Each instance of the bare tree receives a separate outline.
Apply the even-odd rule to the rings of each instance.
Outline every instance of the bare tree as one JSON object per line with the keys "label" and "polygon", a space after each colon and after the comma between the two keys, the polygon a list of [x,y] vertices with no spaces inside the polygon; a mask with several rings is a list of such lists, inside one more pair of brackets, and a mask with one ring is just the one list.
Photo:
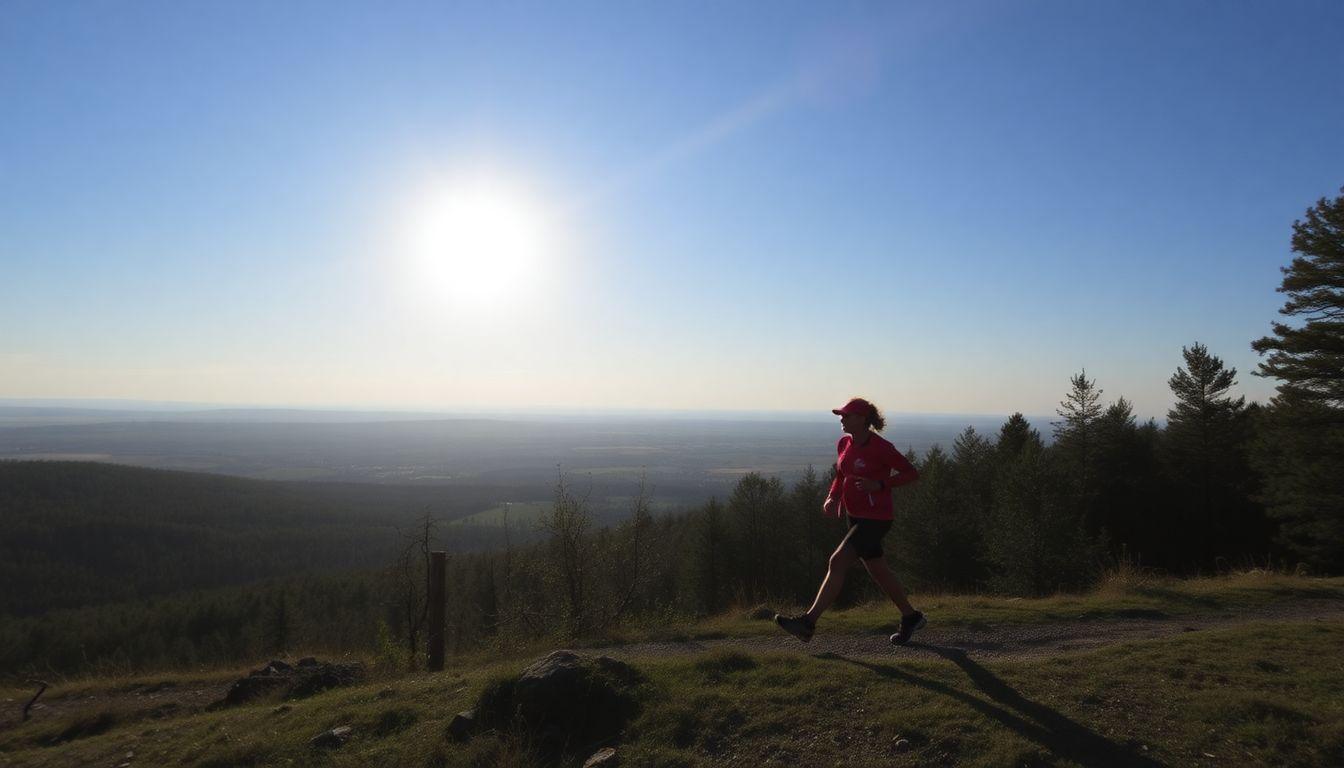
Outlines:
{"label": "bare tree", "polygon": [[579,636],[586,627],[587,615],[585,602],[588,598],[589,566],[587,531],[592,527],[592,515],[589,503],[589,491],[579,496],[559,469],[554,499],[551,509],[540,518],[539,525],[548,536],[547,549],[551,568],[547,579],[561,594],[565,630],[571,636]]}
{"label": "bare tree", "polygon": [[621,555],[615,559],[616,568],[611,581],[616,588],[615,603],[612,618],[618,621],[634,606],[648,577],[648,555],[650,530],[653,522],[651,512],[651,489],[647,486],[647,473],[641,472],[638,490],[631,504],[631,516],[622,527],[625,535]]}
{"label": "bare tree", "polygon": [[398,558],[392,569],[397,597],[399,620],[402,625],[409,659],[408,666],[411,671],[416,670],[420,651],[420,637],[428,625],[429,602],[426,588],[430,565],[430,553],[437,521],[427,510],[414,529],[404,535],[406,540]]}

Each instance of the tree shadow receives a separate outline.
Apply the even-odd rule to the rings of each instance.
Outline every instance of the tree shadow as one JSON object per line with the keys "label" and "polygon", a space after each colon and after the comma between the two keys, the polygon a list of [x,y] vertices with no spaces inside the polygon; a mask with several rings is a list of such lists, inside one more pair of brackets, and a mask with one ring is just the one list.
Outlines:
{"label": "tree shadow", "polygon": [[1001,679],[969,658],[963,649],[913,642],[909,646],[924,648],[957,665],[993,703],[955,689],[942,683],[890,666],[828,653],[819,654],[817,658],[841,661],[863,667],[887,678],[904,682],[960,701],[1059,756],[1086,766],[1162,766],[1162,763],[1138,753],[1131,747],[1114,742],[1058,712],[1024,697]]}

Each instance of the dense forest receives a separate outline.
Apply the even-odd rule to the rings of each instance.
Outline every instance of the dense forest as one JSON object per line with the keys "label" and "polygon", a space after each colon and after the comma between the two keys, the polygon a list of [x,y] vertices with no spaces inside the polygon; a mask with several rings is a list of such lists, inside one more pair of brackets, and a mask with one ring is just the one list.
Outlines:
{"label": "dense forest", "polygon": [[[160,595],[187,589],[206,589],[313,571],[377,567],[389,561],[398,548],[398,531],[428,512],[446,521],[487,509],[507,491],[496,486],[456,487],[449,493],[435,487],[329,483],[273,482],[83,462],[0,462],[0,584],[0,614],[29,615],[50,610]],[[494,530],[465,526],[453,543],[464,548],[493,546],[498,540]],[[547,488],[507,490],[544,499]]]}
{"label": "dense forest", "polygon": [[[1277,396],[1262,407],[1234,394],[1238,373],[1202,344],[1191,343],[1168,381],[1174,401],[1165,424],[1137,421],[1125,397],[1105,398],[1101,384],[1080,371],[1067,382],[1050,436],[1043,436],[1016,413],[992,435],[966,429],[951,446],[913,456],[921,481],[896,491],[896,523],[886,543],[892,566],[915,591],[980,591],[1032,595],[1087,588],[1112,566],[1150,568],[1173,574],[1209,573],[1244,566],[1290,567],[1319,574],[1344,572],[1344,201],[1322,200],[1294,225],[1292,264],[1284,269],[1285,316],[1303,319],[1301,325],[1278,324],[1253,346],[1267,356],[1257,373],[1278,380]],[[342,575],[293,577],[261,587],[218,590],[6,620],[0,624],[0,672],[114,670],[246,660],[294,649],[361,652],[393,664],[414,664],[424,634],[426,562],[431,549],[449,549],[448,633],[457,651],[557,638],[599,635],[628,622],[666,624],[755,604],[794,605],[809,602],[842,529],[819,512],[830,478],[810,470],[793,486],[759,474],[744,475],[728,495],[677,514],[654,516],[645,487],[618,525],[599,527],[585,477],[560,475],[535,542],[504,541],[491,551],[465,552],[452,541],[462,531],[429,513],[385,540],[382,568]],[[36,521],[4,532],[5,561],[60,539]],[[65,509],[49,499],[52,518],[106,519],[111,510]],[[850,602],[874,595],[866,579],[852,578],[841,600]],[[136,533],[97,529],[105,541],[136,542]],[[146,552],[141,573],[155,574],[158,555]],[[295,532],[316,523],[296,511]],[[146,487],[126,498],[157,498]],[[57,537],[43,543],[13,535]],[[232,533],[247,542],[245,525]]]}

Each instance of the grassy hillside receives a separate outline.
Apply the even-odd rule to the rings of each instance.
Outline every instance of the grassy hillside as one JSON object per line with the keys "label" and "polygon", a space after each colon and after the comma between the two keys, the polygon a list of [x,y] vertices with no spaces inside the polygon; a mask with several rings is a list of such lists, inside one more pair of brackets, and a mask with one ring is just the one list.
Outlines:
{"label": "grassy hillside", "polygon": [[[945,648],[918,655],[891,648],[879,656],[852,656],[796,651],[763,653],[729,647],[705,654],[675,653],[629,657],[646,678],[639,690],[642,708],[617,745],[624,765],[1086,765],[1339,765],[1344,759],[1344,680],[1343,621],[1255,620],[1264,607],[1289,601],[1344,601],[1344,580],[1250,576],[1194,581],[1118,580],[1091,596],[1037,600],[943,598],[937,622],[1053,624],[1087,616],[1123,620],[1137,609],[1168,616],[1224,615],[1236,608],[1247,621],[1085,651],[991,660]],[[96,765],[252,765],[409,766],[530,765],[536,762],[524,735],[487,733],[458,745],[444,732],[453,714],[469,707],[492,678],[515,673],[552,643],[504,659],[458,658],[441,674],[382,675],[363,685],[289,702],[269,701],[215,713],[203,709],[239,671],[69,682],[48,693],[48,707],[24,725],[12,713],[31,692],[18,686],[0,692],[10,713],[0,723],[0,764],[33,766]],[[893,617],[885,605],[845,611],[825,631],[886,627]],[[770,632],[767,623],[728,616],[703,627],[683,628],[684,635]],[[318,753],[308,746],[309,738],[335,725],[353,725],[354,739],[333,753]],[[655,635],[631,631],[630,640],[653,640]]]}

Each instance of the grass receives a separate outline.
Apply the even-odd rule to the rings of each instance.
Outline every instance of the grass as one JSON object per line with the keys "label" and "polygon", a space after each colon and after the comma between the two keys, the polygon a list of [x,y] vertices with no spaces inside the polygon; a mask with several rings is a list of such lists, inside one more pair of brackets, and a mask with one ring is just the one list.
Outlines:
{"label": "grass", "polygon": [[[1031,660],[982,661],[949,652],[934,660],[876,659],[724,649],[708,654],[639,660],[646,679],[642,710],[627,728],[619,750],[625,766],[778,765],[1050,765],[1269,765],[1330,766],[1344,763],[1344,621],[1243,624]],[[394,676],[284,704],[274,701],[214,712],[188,708],[155,716],[147,691],[223,684],[237,674],[156,676],[63,684],[47,694],[63,702],[58,712],[0,731],[0,766],[119,765],[133,752],[132,765],[217,766],[521,766],[535,763],[535,749],[516,737],[487,733],[461,745],[446,736],[453,714],[470,707],[490,680],[521,670],[530,656],[489,662],[460,660],[444,673]],[[1035,601],[945,596],[925,601],[965,622],[1051,621],[1140,609],[1175,616],[1262,606],[1287,596],[1344,599],[1344,582],[1252,574],[1220,579],[1110,583],[1092,595]],[[341,749],[320,753],[309,748],[308,739],[336,725],[352,725],[356,736]],[[837,618],[854,628],[886,626],[889,612],[857,608]],[[764,623],[733,617],[711,623],[719,632],[753,629]],[[31,692],[16,688],[2,693],[21,704]]]}

